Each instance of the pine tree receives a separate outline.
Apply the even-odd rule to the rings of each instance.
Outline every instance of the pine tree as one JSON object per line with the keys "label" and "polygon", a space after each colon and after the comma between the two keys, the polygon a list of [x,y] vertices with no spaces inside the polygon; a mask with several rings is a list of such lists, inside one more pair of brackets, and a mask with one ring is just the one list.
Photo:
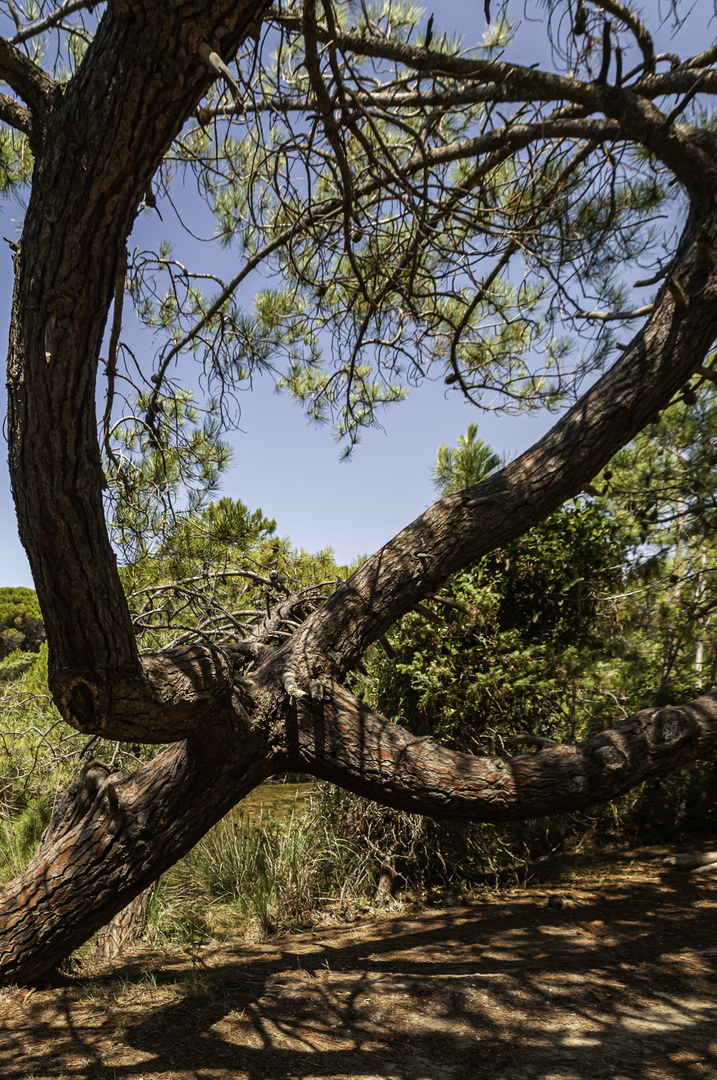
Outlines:
{"label": "pine tree", "polygon": [[[0,970],[4,979],[27,980],[46,972],[181,856],[245,793],[272,773],[288,769],[315,774],[402,809],[473,820],[518,819],[590,805],[713,750],[717,736],[717,700],[710,692],[688,706],[647,708],[575,747],[562,745],[509,760],[464,756],[413,738],[354,698],[342,683],[372,643],[456,572],[517,539],[583,489],[704,364],[717,334],[717,151],[709,117],[717,83],[715,48],[678,58],[657,15],[647,25],[629,4],[595,0],[588,6],[560,0],[534,6],[531,32],[546,61],[524,65],[511,58],[511,6],[470,50],[437,30],[417,36],[418,11],[408,2],[372,6],[326,0],[272,9],[265,2],[116,0],[105,6],[86,0],[28,22],[16,4],[3,3],[0,75],[11,91],[0,95],[2,183],[30,187],[15,268],[7,374],[9,460],[20,533],[29,557],[49,644],[49,681],[64,720],[87,735],[167,746],[131,776],[111,775],[89,794],[71,786],[86,812],[51,823],[40,852],[0,898]],[[304,403],[313,419],[332,419],[346,448],[417,380],[436,377],[479,407],[564,409],[551,431],[530,450],[477,484],[440,500],[366,561],[319,606],[273,605],[261,635],[227,647],[204,639],[141,654],[105,520],[104,507],[125,416],[143,430],[140,449],[154,469],[187,434],[177,359],[197,360],[209,398],[201,406],[225,425],[235,393],[263,372]],[[189,269],[166,245],[153,252],[129,251],[137,212],[160,210],[161,193],[189,177],[207,200],[222,239],[237,253],[233,280]],[[157,341],[145,358],[131,354],[122,333],[127,295]],[[260,267],[269,283],[250,307],[240,308],[238,289]],[[200,489],[214,466],[200,431],[194,441]],[[332,493],[316,494],[325,512]]]}

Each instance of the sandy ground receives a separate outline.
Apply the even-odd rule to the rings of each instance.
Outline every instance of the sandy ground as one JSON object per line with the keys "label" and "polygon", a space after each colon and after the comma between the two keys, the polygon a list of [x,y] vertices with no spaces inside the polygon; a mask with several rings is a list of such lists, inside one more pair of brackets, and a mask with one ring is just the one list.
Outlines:
{"label": "sandy ground", "polygon": [[59,1077],[117,1080],[314,1080],[318,1078],[380,1080],[593,1080],[694,1080],[717,1076],[717,875],[698,878],[661,868],[662,851],[643,850],[604,857],[565,885],[489,894],[449,908],[437,907],[398,916],[364,919],[255,945],[236,939],[171,952],[143,949],[102,966],[87,964],[76,975],[35,987],[0,990],[0,1075],[6,1080]]}

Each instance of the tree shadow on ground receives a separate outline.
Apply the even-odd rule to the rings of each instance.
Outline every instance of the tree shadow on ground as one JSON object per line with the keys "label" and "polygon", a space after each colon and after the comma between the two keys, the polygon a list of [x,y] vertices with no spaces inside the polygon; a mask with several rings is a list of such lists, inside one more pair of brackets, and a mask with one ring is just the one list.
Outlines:
{"label": "tree shadow on ground", "polygon": [[622,854],[569,884],[503,893],[455,907],[317,930],[267,944],[247,945],[238,941],[167,953],[145,949],[93,976],[72,977],[53,987],[6,991],[0,1001],[0,1072],[8,1080],[53,1077],[177,1080],[346,1077],[412,1080],[518,1080],[592,1080],[597,1077],[632,1080],[693,1080],[717,1073],[717,881],[663,872],[654,857]]}

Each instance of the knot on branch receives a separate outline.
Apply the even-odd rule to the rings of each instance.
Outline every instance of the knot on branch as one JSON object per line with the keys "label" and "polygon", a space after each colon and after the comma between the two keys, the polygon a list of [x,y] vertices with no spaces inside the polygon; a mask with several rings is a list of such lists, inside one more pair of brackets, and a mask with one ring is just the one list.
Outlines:
{"label": "knot on branch", "polygon": [[595,749],[592,754],[593,760],[598,764],[600,768],[609,771],[616,771],[624,768],[627,763],[627,757],[624,752],[613,744],[609,743],[601,746]]}
{"label": "knot on branch", "polygon": [[62,713],[77,729],[89,734],[99,733],[102,726],[102,711],[99,707],[99,696],[96,687],[91,686],[84,678],[78,677],[70,680],[62,689],[61,693],[55,692],[55,700]]}
{"label": "knot on branch", "polygon": [[41,836],[40,851],[44,850],[72,829],[90,812],[110,773],[110,768],[95,759],[84,766],[68,787],[57,806],[48,825]]}
{"label": "knot on branch", "polygon": [[684,709],[669,706],[664,708],[656,710],[651,717],[647,727],[648,737],[653,746],[668,749],[676,747],[691,737],[696,730],[697,726],[693,718]]}

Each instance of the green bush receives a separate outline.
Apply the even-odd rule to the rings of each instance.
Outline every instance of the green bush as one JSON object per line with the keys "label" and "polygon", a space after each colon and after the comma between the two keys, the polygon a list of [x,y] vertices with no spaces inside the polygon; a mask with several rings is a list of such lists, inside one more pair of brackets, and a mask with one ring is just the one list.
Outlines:
{"label": "green bush", "polygon": [[0,661],[17,652],[37,652],[46,636],[35,591],[28,588],[18,587],[16,588],[0,588]]}

